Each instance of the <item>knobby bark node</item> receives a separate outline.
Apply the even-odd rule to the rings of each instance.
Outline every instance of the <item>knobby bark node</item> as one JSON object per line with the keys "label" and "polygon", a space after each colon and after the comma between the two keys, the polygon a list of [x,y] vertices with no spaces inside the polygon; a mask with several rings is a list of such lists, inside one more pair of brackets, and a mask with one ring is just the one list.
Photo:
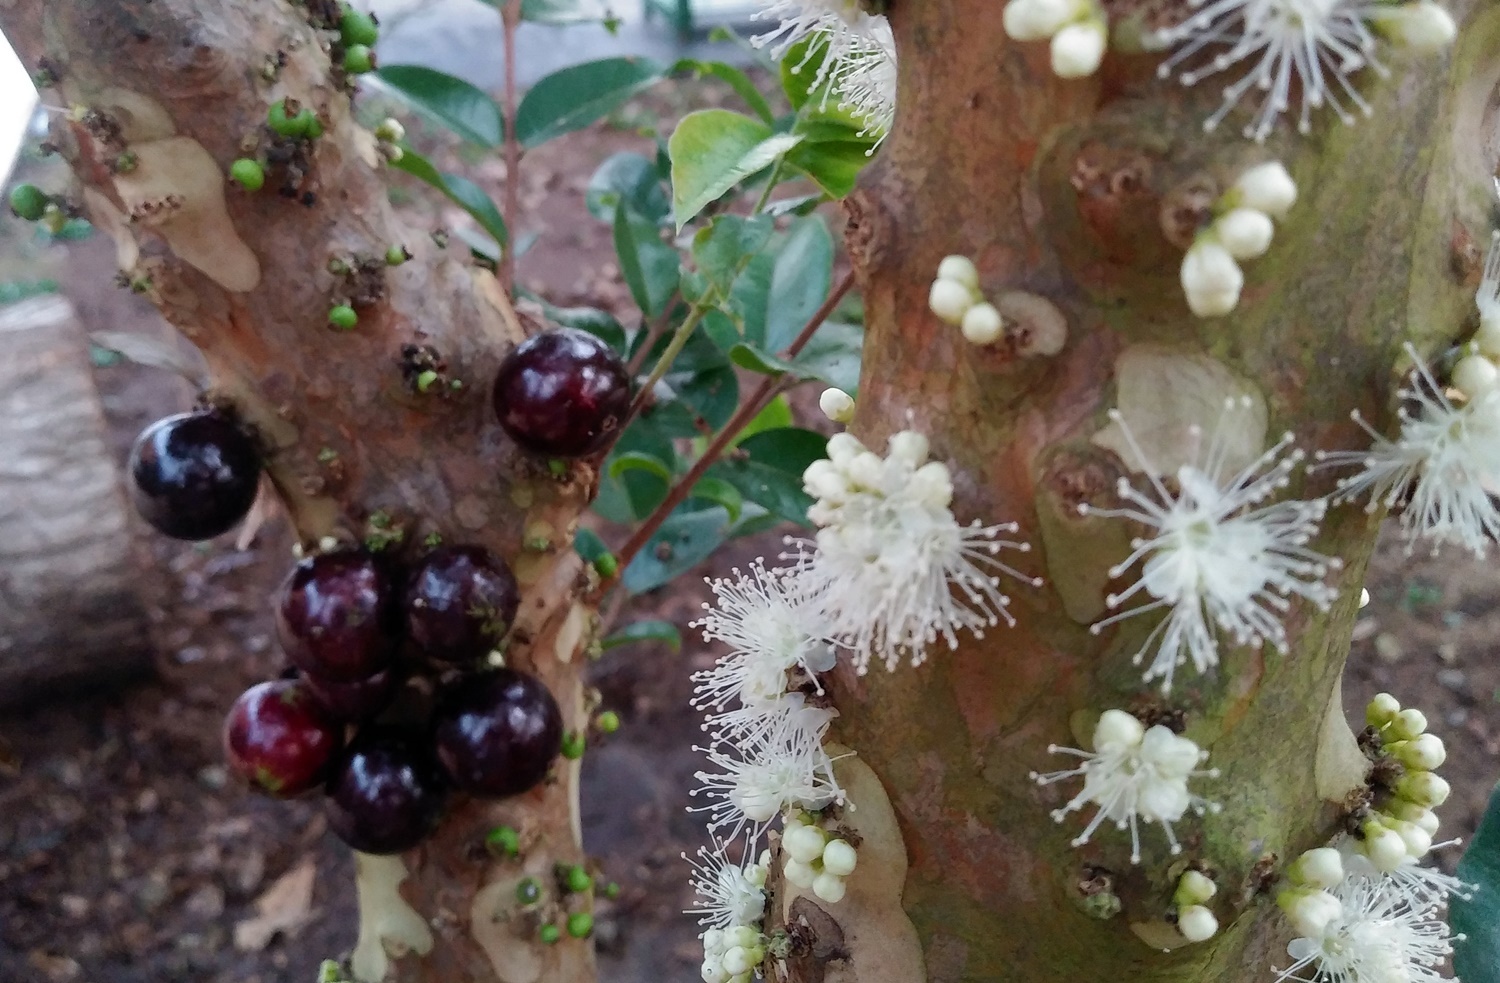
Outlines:
{"label": "knobby bark node", "polygon": [[[415,556],[427,536],[483,545],[512,561],[524,594],[507,660],[541,677],[559,701],[569,731],[587,726],[580,673],[597,621],[577,599],[590,583],[570,540],[596,481],[591,467],[580,463],[561,479],[517,453],[489,415],[488,385],[501,358],[535,323],[516,315],[494,278],[395,218],[385,195],[389,180],[372,135],[353,120],[347,81],[328,53],[338,6],[321,0],[299,6],[227,0],[0,4],[0,26],[32,69],[45,62],[57,85],[43,96],[55,109],[52,137],[78,181],[77,200],[91,220],[115,239],[120,268],[204,354],[213,378],[204,398],[235,413],[258,436],[270,475],[303,544],[329,536],[355,543],[373,532],[393,549]],[[545,947],[508,903],[479,904],[516,872],[580,862],[576,764],[560,760],[549,783],[514,801],[461,804],[432,841],[405,859],[411,876],[398,888],[438,937],[431,957],[397,961],[393,979],[525,983],[592,979],[592,947],[576,941]],[[324,132],[312,142],[285,141],[266,129],[267,111],[278,100],[291,100],[315,112]],[[485,832],[502,822],[523,831],[525,850],[517,865],[493,864],[481,848]],[[266,188],[250,194],[225,179],[234,159],[259,155],[269,164]],[[412,358],[441,367],[445,391],[421,391],[412,383]],[[348,333],[329,330],[328,311],[344,302],[356,305],[359,324]],[[412,259],[388,270],[376,263],[393,246],[404,246]],[[525,528],[547,533],[521,546]]]}

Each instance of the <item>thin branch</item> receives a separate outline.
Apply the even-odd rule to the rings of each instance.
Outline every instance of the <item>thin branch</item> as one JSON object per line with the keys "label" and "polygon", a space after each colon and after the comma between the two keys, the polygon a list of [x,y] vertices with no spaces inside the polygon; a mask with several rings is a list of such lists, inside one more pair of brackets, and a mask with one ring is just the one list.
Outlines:
{"label": "thin branch", "polygon": [[623,431],[639,414],[649,400],[656,384],[663,378],[684,347],[697,325],[712,306],[710,296],[705,295],[690,311],[676,331],[648,378],[637,393],[624,421],[620,425],[619,430]]}
{"label": "thin branch", "polygon": [[[602,581],[594,596],[599,597],[612,586],[633,559],[659,529],[666,519],[689,495],[694,485],[721,456],[741,430],[761,412],[787,385],[786,375],[766,377],[752,394],[739,408],[684,476],[671,488],[667,495],[616,554],[617,563],[615,575]],[[854,274],[850,271],[835,287],[819,308],[804,325],[798,335],[782,354],[781,358],[790,359],[799,354],[821,325],[831,314],[854,284]]]}
{"label": "thin branch", "polygon": [[516,133],[517,88],[515,38],[522,16],[522,0],[508,0],[501,8],[503,33],[504,109],[505,142],[504,151],[506,170],[503,207],[507,238],[501,259],[500,280],[507,295],[513,296],[515,291],[515,245],[518,234],[516,223],[519,211],[519,173],[521,149]]}
{"label": "thin branch", "polygon": [[646,335],[627,367],[632,379],[638,374],[656,341],[664,332],[670,321],[672,313],[681,297],[680,292],[674,292],[667,302],[661,314],[645,327]]}

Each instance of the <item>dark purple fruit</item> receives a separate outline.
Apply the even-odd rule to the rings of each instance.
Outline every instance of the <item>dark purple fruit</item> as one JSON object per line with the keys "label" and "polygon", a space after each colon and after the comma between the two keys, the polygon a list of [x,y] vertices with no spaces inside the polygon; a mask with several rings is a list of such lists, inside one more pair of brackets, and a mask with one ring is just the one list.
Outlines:
{"label": "dark purple fruit", "polygon": [[330,682],[353,682],[368,679],[390,665],[394,647],[388,624],[391,589],[389,579],[376,557],[366,550],[348,550],[312,556],[298,563],[281,586],[276,612],[277,633],[288,659],[309,675]]}
{"label": "dark purple fruit", "polygon": [[304,677],[305,685],[330,716],[340,721],[355,722],[373,717],[388,706],[397,691],[400,680],[395,666],[380,671],[366,679],[349,682],[331,681],[310,675]]}
{"label": "dark purple fruit", "polygon": [[631,402],[629,371],[616,353],[597,337],[579,329],[561,328],[534,335],[509,353],[499,369],[491,396],[502,428],[522,447],[548,457],[581,457],[601,449],[624,421]]}
{"label": "dark purple fruit", "polygon": [[478,659],[494,648],[510,628],[519,606],[519,587],[507,563],[486,549],[478,546],[446,546],[431,551],[411,574],[404,604],[407,635],[430,658],[458,664]]}
{"label": "dark purple fruit", "polygon": [[561,747],[563,726],[560,708],[546,687],[538,679],[505,668],[483,675],[463,678],[450,685],[441,697],[433,716],[435,754],[447,777],[459,789],[481,796],[502,797],[522,793],[542,782]]}
{"label": "dark purple fruit", "polygon": [[260,458],[250,437],[230,420],[214,412],[194,412],[169,417],[152,424],[137,438],[128,463],[130,495],[140,515],[160,532],[175,538],[192,541],[209,539],[226,532],[243,520],[255,499],[261,471]]}
{"label": "dark purple fruit", "polygon": [[326,779],[333,759],[342,741],[343,727],[330,717],[301,681],[280,679],[256,685],[237,698],[226,720],[222,737],[229,769],[261,791],[279,798],[290,798],[313,789]]}
{"label": "dark purple fruit", "polygon": [[333,831],[354,850],[371,854],[392,854],[414,848],[431,832],[441,816],[446,787],[425,748],[406,733],[372,727],[360,733],[334,765],[326,787],[325,811]]}

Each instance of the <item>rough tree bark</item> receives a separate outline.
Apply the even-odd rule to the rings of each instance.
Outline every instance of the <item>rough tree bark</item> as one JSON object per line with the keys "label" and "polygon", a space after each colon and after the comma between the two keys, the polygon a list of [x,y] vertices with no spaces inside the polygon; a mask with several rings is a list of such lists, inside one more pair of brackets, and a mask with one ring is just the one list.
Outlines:
{"label": "rough tree bark", "polygon": [[[204,353],[213,377],[208,399],[231,406],[260,435],[270,474],[303,542],[364,539],[373,520],[402,530],[407,550],[437,532],[446,541],[484,544],[512,561],[524,595],[507,660],[540,676],[558,699],[569,730],[586,726],[580,665],[595,624],[592,611],[574,600],[588,584],[569,541],[595,476],[585,463],[560,478],[516,454],[490,417],[487,386],[500,359],[525,331],[494,278],[438,247],[425,229],[404,228],[392,214],[374,138],[353,121],[341,73],[332,74],[326,38],[311,22],[336,23],[337,4],[313,0],[299,6],[243,0],[67,0],[55,3],[0,3],[0,26],[32,70],[43,68],[58,81],[45,100],[58,108],[51,137],[79,180],[88,217],[116,238],[120,267]],[[412,875],[401,891],[439,936],[429,958],[400,960],[392,977],[405,981],[573,981],[593,978],[591,946],[572,940],[546,947],[517,907],[514,885],[525,873],[550,881],[554,863],[580,863],[576,764],[560,760],[552,781],[528,795],[497,805],[460,806],[431,843],[405,859]],[[241,194],[226,182],[227,167],[263,139],[268,106],[286,96],[313,108],[325,127],[309,158],[275,170],[260,194]],[[429,345],[462,387],[440,395],[418,393],[403,376],[403,346]],[[493,864],[482,846],[485,832],[503,822],[521,831],[523,857],[507,865]],[[338,334],[325,325],[330,305],[355,292],[366,294],[357,331]],[[346,284],[328,270],[330,259],[377,259],[374,276]],[[392,244],[406,245],[415,258],[387,271],[381,259]],[[397,915],[390,892],[372,914]],[[297,185],[291,198],[275,193],[284,181]]]}
{"label": "rough tree bark", "polygon": [[[1136,424],[1182,442],[1185,424],[1238,386],[1267,405],[1271,434],[1292,430],[1303,449],[1365,446],[1349,410],[1389,424],[1403,339],[1431,354],[1473,330],[1478,250],[1496,223],[1495,177],[1500,131],[1500,6],[1480,1],[1450,5],[1461,26],[1455,50],[1432,60],[1395,61],[1392,81],[1360,75],[1375,116],[1345,128],[1325,110],[1308,138],[1281,131],[1263,148],[1240,139],[1233,124],[1207,137],[1200,127],[1220,98],[1213,78],[1190,91],[1153,78],[1160,57],[1109,55],[1099,76],[1079,82],[1053,78],[1045,44],[1020,45],[1005,36],[995,0],[892,3],[901,74],[897,125],[850,204],[850,247],[865,293],[869,329],[855,431],[871,448],[908,426],[930,435],[936,457],[954,463],[959,518],[1017,519],[1036,550],[1019,565],[1048,578],[1045,588],[1012,590],[1019,624],[932,656],[923,668],[837,679],[840,736],[880,778],[894,806],[910,866],[901,892],[930,981],[1261,981],[1285,953],[1286,936],[1268,895],[1254,893],[1254,863],[1269,853],[1285,858],[1328,840],[1339,800],[1362,776],[1338,766],[1353,749],[1337,688],[1377,522],[1352,505],[1331,511],[1317,548],[1345,560],[1340,597],[1328,615],[1295,606],[1289,654],[1237,649],[1211,677],[1180,676],[1170,699],[1223,776],[1202,786],[1224,811],[1188,825],[1185,855],[1219,871],[1222,933],[1206,944],[1159,952],[1175,866],[1154,826],[1142,865],[1131,868],[1128,843],[1107,829],[1082,850],[1068,846],[1082,820],[1054,826],[1046,814],[1067,796],[1028,782],[1029,770],[1052,771],[1048,743],[1088,747],[1088,713],[1137,704],[1141,671],[1128,663],[1155,619],[1134,619],[1095,637],[1085,627],[1103,613],[1109,566],[1127,555],[1125,524],[1076,516],[1079,500],[1107,506],[1123,461],[1093,441],[1115,404]],[[1182,252],[1165,241],[1159,218],[1164,203],[1202,176],[1224,182],[1247,163],[1285,161],[1301,194],[1267,256],[1248,264],[1245,297],[1229,317],[1191,318],[1176,279]],[[927,292],[940,258],[952,252],[974,257],[988,296],[1015,288],[1047,296],[1067,315],[1069,344],[1055,360],[972,347],[927,311]],[[1091,919],[1085,893],[1103,884],[1089,864],[1108,872],[1124,912],[1108,920]],[[859,983],[899,983],[886,952],[862,961],[855,946],[850,966]],[[1332,478],[1297,479],[1288,494],[1326,494]],[[830,909],[843,925],[864,916]]]}

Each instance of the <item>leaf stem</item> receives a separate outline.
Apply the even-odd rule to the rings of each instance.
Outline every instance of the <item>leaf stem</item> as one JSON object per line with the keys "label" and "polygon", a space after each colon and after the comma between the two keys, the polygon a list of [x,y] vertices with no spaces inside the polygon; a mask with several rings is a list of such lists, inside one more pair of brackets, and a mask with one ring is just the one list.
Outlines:
{"label": "leaf stem", "polygon": [[515,38],[522,16],[522,0],[506,0],[501,9],[503,33],[505,158],[506,170],[504,197],[504,215],[507,238],[501,258],[500,282],[507,295],[515,296],[515,244],[518,239],[517,219],[519,210],[519,173],[521,149],[516,133],[517,88]]}
{"label": "leaf stem", "polygon": [[691,307],[687,315],[679,326],[648,377],[637,393],[624,421],[619,425],[620,432],[636,418],[649,400],[656,384],[662,379],[685,346],[689,338],[703,317],[714,305],[714,298],[710,290]]}

